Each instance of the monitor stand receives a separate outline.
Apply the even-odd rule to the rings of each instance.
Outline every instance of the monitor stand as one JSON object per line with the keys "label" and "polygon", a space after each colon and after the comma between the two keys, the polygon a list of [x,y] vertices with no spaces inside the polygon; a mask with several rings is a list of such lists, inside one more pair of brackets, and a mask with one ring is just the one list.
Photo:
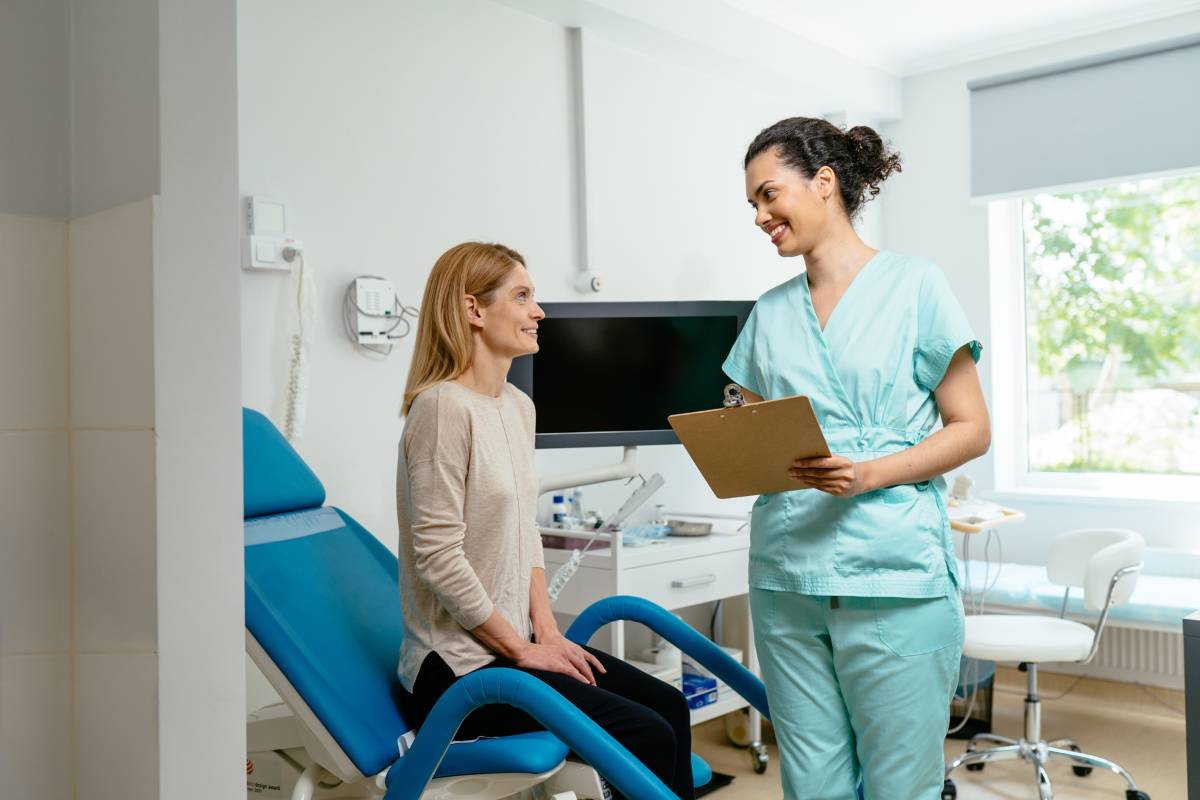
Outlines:
{"label": "monitor stand", "polygon": [[555,490],[606,482],[616,480],[634,478],[639,474],[637,464],[637,446],[625,446],[622,461],[606,466],[555,474],[539,480],[539,496]]}

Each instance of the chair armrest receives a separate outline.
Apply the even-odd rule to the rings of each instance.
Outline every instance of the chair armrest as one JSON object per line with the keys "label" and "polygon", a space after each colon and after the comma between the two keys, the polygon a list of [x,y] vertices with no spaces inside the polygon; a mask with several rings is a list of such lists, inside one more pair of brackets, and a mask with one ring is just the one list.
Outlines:
{"label": "chair armrest", "polygon": [[514,669],[494,668],[474,672],[459,679],[437,701],[406,754],[390,768],[386,777],[387,790],[384,800],[418,800],[434,774],[462,721],[476,707],[497,703],[510,705],[525,711],[559,738],[626,796],[648,800],[679,800],[674,794],[621,744],[557,692],[535,677]]}
{"label": "chair armrest", "polygon": [[[1140,572],[1144,564],[1140,563],[1128,566],[1116,571],[1111,578],[1107,591],[1105,602],[1095,630],[1092,644],[1087,656],[1078,663],[1085,664],[1090,663],[1097,651],[1101,635],[1105,627],[1110,611],[1113,606],[1113,595],[1122,578],[1128,575]],[[1064,614],[1066,607],[1066,597],[1064,597]]]}
{"label": "chair armrest", "polygon": [[654,631],[716,675],[769,720],[770,716],[765,687],[759,678],[706,637],[658,605],[643,598],[625,595],[616,595],[596,602],[586,608],[574,621],[565,634],[566,638],[579,644],[586,644],[598,629],[611,622],[621,620],[638,622]]}

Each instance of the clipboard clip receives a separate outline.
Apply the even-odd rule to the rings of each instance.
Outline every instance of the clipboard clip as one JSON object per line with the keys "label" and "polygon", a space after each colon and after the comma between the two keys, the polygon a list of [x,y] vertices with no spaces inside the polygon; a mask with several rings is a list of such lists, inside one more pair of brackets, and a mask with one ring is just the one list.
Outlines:
{"label": "clipboard clip", "polygon": [[738,384],[730,383],[725,386],[724,391],[724,398],[723,405],[728,408],[733,407],[739,407],[745,405],[745,399]]}

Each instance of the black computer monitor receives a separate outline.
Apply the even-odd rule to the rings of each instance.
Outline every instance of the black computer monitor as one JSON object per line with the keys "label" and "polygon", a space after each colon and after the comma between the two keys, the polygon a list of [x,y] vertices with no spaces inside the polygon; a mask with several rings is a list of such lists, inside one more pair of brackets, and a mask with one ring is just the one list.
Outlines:
{"label": "black computer monitor", "polygon": [[753,307],[753,301],[699,301],[687,302],[542,303],[547,316],[539,325],[539,353],[514,360],[508,379],[533,399],[537,408],[536,447],[549,448],[678,443],[667,419],[668,415],[720,407],[727,379],[720,368]]}

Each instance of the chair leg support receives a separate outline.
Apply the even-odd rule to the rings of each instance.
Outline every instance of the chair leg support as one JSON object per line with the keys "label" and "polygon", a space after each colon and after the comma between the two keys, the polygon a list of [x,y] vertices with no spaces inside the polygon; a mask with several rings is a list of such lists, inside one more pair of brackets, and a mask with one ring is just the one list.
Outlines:
{"label": "chair leg support", "polygon": [[945,769],[945,776],[949,777],[951,772],[961,766],[974,763],[984,763],[992,761],[1014,760],[1023,757],[1019,744],[1015,744],[982,750],[968,751],[951,762]]}
{"label": "chair leg support", "polygon": [[506,704],[525,711],[554,734],[626,796],[643,800],[678,800],[674,794],[644,765],[610,735],[548,685],[528,674],[507,667],[476,671],[458,680],[437,701],[407,753],[394,764],[388,772],[386,800],[417,800],[433,776],[462,721],[474,709],[487,704]]}
{"label": "chair leg support", "polygon": [[1035,778],[1037,782],[1039,791],[1039,800],[1052,800],[1053,794],[1052,785],[1044,764],[1043,760],[1039,755],[1035,755]]}
{"label": "chair leg support", "polygon": [[1063,748],[1050,746],[1046,749],[1051,756],[1068,759],[1081,765],[1109,770],[1123,778],[1127,783],[1130,789],[1137,790],[1136,782],[1127,771],[1115,763],[1104,758]]}
{"label": "chair leg support", "polygon": [[973,736],[970,741],[970,745],[974,745],[978,742],[991,742],[1000,745],[1016,745],[1019,741],[1009,738],[990,733],[981,733]]}
{"label": "chair leg support", "polygon": [[571,624],[565,634],[566,638],[581,645],[586,644],[598,629],[611,622],[620,621],[634,621],[646,626],[701,664],[719,678],[769,720],[770,714],[764,685],[760,679],[710,640],[660,606],[643,598],[629,595],[615,595],[598,601],[587,607]]}
{"label": "chair leg support", "polygon": [[313,800],[318,785],[324,773],[324,769],[319,764],[313,763],[304,770],[296,783],[290,800]]}

